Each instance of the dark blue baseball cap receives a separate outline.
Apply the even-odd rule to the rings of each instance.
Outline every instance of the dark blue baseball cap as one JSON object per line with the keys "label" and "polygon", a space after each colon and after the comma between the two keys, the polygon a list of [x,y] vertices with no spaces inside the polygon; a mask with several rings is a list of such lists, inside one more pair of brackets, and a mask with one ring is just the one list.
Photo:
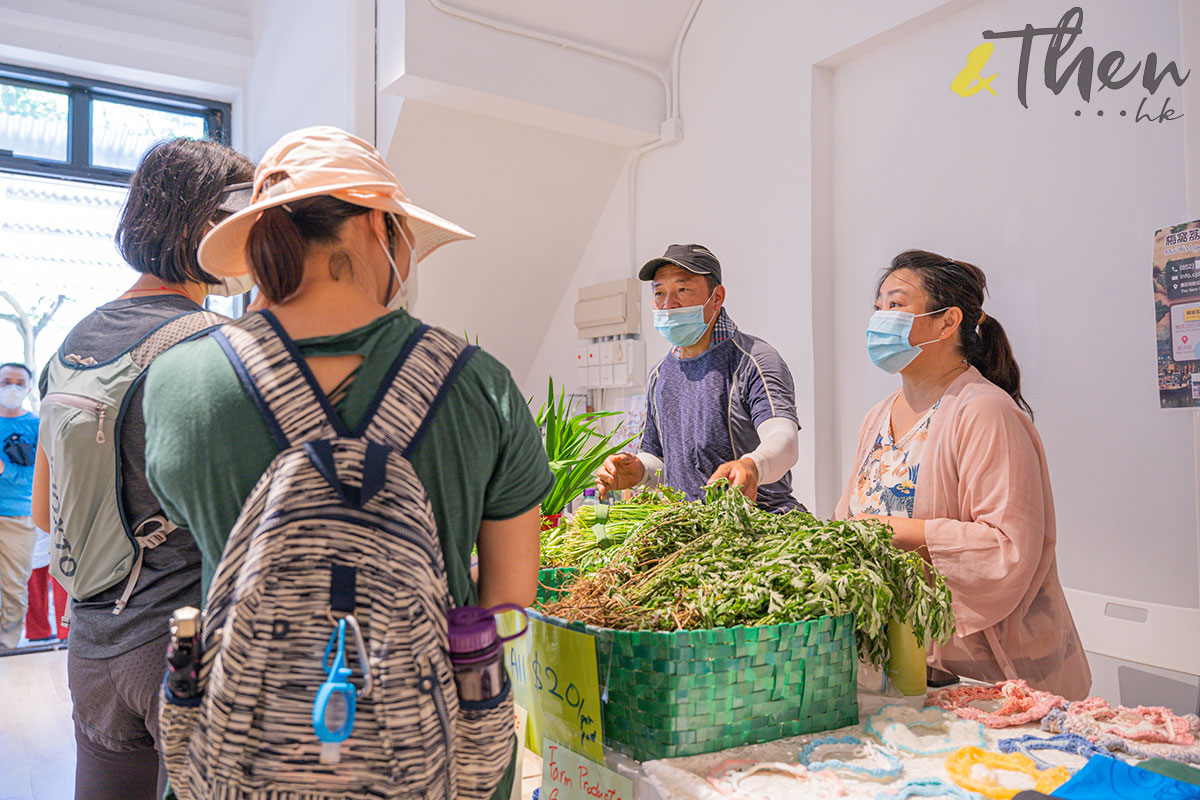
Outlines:
{"label": "dark blue baseball cap", "polygon": [[669,246],[663,256],[649,261],[640,268],[639,277],[641,281],[652,281],[659,268],[666,265],[675,265],[695,274],[713,276],[719,284],[722,278],[720,262],[706,247],[696,244],[674,244]]}

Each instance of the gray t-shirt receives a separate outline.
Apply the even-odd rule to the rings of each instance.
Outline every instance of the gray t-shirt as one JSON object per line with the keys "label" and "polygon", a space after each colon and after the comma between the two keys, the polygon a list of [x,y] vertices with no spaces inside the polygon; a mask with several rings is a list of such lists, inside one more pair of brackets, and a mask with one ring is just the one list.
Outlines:
{"label": "gray t-shirt", "polygon": [[[199,607],[201,556],[193,537],[186,529],[176,529],[162,544],[145,552],[141,571],[126,608],[118,616],[111,613],[126,586],[124,581],[88,599],[72,603],[69,646],[74,654],[86,658],[107,658],[120,655],[167,633],[170,614],[176,609],[188,605]],[[172,294],[118,300],[100,306],[73,328],[64,341],[62,351],[103,361],[119,356],[140,342],[152,329],[180,315],[201,310],[200,306],[183,296]],[[145,428],[141,396],[144,383],[138,382],[134,396],[128,400],[119,443],[121,463],[122,495],[129,524],[134,527],[160,511],[161,506],[151,491],[145,476]],[[44,396],[46,389],[46,374],[44,370],[39,385]]]}
{"label": "gray t-shirt", "polygon": [[[680,359],[673,351],[651,370],[647,383],[647,417],[640,450],[664,460],[662,482],[686,493],[690,500],[702,499],[706,482],[721,464],[743,457],[761,444],[756,427],[770,418],[781,417],[798,423],[792,374],[776,349],[763,340],[738,331],[723,309],[710,348],[692,359]],[[758,486],[757,505],[765,510],[781,512],[801,507],[793,496],[790,470],[778,482]]]}

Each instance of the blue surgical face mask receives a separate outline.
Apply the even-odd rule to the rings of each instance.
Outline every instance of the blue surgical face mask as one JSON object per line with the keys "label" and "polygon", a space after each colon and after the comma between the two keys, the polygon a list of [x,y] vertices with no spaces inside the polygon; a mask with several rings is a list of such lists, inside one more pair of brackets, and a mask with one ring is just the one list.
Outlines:
{"label": "blue surgical face mask", "polygon": [[916,345],[910,344],[909,338],[915,317],[940,313],[948,308],[944,308],[916,316],[909,312],[890,310],[878,310],[874,312],[868,325],[866,337],[868,353],[875,365],[887,372],[893,374],[898,373],[910,364],[922,351],[922,347],[940,340],[936,339]]}
{"label": "blue surgical face mask", "polygon": [[713,296],[712,293],[703,304],[672,309],[654,309],[653,314],[654,328],[675,347],[689,347],[699,341],[703,336],[709,325],[704,319],[704,309]]}

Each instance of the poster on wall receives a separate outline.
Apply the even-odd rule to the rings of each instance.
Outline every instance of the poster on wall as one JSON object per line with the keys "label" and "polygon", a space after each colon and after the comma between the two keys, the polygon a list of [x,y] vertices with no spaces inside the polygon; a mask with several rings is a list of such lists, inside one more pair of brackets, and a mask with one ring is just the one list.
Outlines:
{"label": "poster on wall", "polygon": [[1200,220],[1160,229],[1156,232],[1154,242],[1153,275],[1157,344],[1158,383],[1161,408],[1200,408]]}

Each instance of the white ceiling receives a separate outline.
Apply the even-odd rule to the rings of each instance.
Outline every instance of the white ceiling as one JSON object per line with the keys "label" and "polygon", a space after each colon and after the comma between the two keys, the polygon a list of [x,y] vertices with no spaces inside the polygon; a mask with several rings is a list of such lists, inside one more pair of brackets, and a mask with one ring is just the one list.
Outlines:
{"label": "white ceiling", "polygon": [[250,3],[233,0],[112,0],[0,0],[0,7],[15,13],[13,17],[29,24],[37,24],[37,18],[57,23],[65,30],[84,33],[95,39],[110,39],[115,35],[141,36],[158,39],[166,44],[199,45],[249,58],[252,36]]}
{"label": "white ceiling", "polygon": [[245,0],[153,0],[89,0],[87,5],[95,9],[103,9],[130,14],[144,19],[194,28],[207,33],[219,34],[244,39],[251,39],[251,13],[252,3]]}
{"label": "white ceiling", "polygon": [[468,11],[561,37],[616,51],[626,55],[656,63],[665,68],[671,58],[676,38],[693,0],[446,0],[447,4]]}

